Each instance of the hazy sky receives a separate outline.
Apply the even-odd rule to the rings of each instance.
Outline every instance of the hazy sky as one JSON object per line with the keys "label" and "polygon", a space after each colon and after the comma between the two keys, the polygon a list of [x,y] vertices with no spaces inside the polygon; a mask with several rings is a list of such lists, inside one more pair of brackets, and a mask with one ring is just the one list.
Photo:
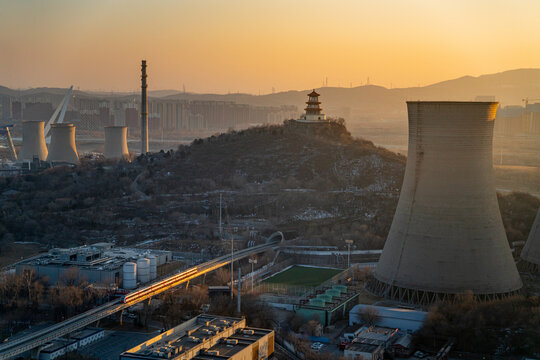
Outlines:
{"label": "hazy sky", "polygon": [[465,75],[478,75],[518,68],[540,68],[540,1],[410,0],[312,0],[308,1],[290,0],[140,0],[0,0],[0,85],[12,87],[69,86],[95,90],[138,90],[140,59],[147,58],[150,89],[182,89],[184,83],[187,91],[224,93],[231,92],[270,93],[273,87],[278,91],[319,87],[326,76],[330,86],[357,86],[365,83],[368,76],[372,84],[397,87],[424,85]]}

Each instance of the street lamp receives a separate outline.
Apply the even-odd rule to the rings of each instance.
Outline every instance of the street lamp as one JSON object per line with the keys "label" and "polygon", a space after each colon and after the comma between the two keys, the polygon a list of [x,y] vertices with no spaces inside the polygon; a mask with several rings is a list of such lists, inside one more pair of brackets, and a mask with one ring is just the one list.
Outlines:
{"label": "street lamp", "polygon": [[254,282],[254,264],[257,264],[257,259],[255,258],[249,258],[249,262],[251,265],[251,291],[253,294]]}
{"label": "street lamp", "polygon": [[346,243],[348,247],[348,258],[347,265],[349,266],[347,266],[349,269],[350,265],[350,261],[351,245],[353,244],[353,240],[345,240]]}

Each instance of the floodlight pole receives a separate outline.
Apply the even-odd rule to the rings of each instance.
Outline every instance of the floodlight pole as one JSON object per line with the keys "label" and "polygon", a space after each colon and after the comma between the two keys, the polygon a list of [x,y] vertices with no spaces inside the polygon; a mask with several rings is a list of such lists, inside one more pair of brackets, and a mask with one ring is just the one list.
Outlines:
{"label": "floodlight pole", "polygon": [[351,249],[351,245],[353,242],[353,240],[345,240],[346,244],[347,242],[348,250],[348,257],[347,266],[349,269],[350,265],[350,259]]}

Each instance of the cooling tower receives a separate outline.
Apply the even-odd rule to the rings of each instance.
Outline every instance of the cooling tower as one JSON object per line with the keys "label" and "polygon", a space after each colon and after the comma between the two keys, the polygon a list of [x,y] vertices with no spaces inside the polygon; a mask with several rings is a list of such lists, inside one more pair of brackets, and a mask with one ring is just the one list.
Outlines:
{"label": "cooling tower", "polygon": [[75,142],[75,126],[71,123],[56,123],[51,125],[51,139],[47,161],[60,162],[65,162],[74,164],[78,163],[79,160]]}
{"label": "cooling tower", "polygon": [[104,128],[105,132],[105,146],[104,157],[112,159],[117,159],[128,158],[129,154],[127,144],[127,126],[107,126]]}
{"label": "cooling tower", "polygon": [[403,185],[395,215],[379,262],[374,272],[374,279],[366,286],[374,293],[402,302],[428,305],[438,301],[451,300],[455,295],[471,291],[480,299],[496,298],[516,293],[522,286],[507,240],[498,205],[492,177],[492,144],[494,120],[498,103],[494,102],[407,102],[409,121],[408,156]]}
{"label": "cooling tower", "polygon": [[529,234],[527,241],[521,253],[521,257],[528,265],[529,270],[536,272],[540,270],[540,209],[539,209],[532,227]]}
{"label": "cooling tower", "polygon": [[18,159],[21,161],[29,160],[33,160],[33,157],[36,156],[41,160],[45,161],[48,153],[45,141],[44,132],[44,121],[22,121],[23,129],[23,138],[22,147],[19,154]]}

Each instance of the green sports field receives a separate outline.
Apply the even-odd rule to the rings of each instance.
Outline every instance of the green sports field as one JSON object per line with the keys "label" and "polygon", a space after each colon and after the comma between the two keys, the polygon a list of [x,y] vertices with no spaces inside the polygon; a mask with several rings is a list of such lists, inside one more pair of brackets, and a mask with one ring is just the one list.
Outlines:
{"label": "green sports field", "polygon": [[262,282],[267,283],[297,286],[316,287],[325,281],[331,278],[343,270],[323,268],[307,267],[294,265],[290,268],[267,279]]}

